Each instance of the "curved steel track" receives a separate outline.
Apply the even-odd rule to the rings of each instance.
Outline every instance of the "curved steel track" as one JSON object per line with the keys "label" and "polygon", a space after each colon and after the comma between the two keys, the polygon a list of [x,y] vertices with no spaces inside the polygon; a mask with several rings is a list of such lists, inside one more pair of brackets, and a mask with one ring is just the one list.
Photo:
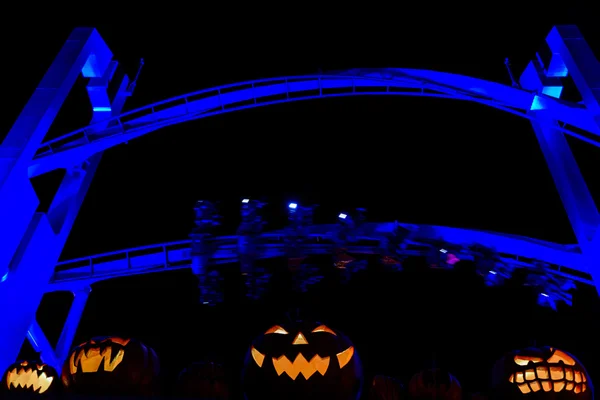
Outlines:
{"label": "curved steel track", "polygon": [[[375,241],[384,238],[401,226],[416,232],[415,243],[421,242],[430,247],[429,241],[442,241],[464,247],[476,244],[494,249],[503,261],[525,268],[540,268],[535,264],[541,262],[547,265],[546,272],[589,284],[593,282],[586,272],[585,261],[577,246],[561,245],[520,236],[491,232],[439,226],[389,223],[370,223],[368,231],[371,233],[361,239]],[[58,262],[48,291],[75,290],[103,280],[147,273],[162,272],[191,267],[191,240],[185,240],[133,248]],[[308,254],[332,254],[336,225],[313,225],[309,236],[313,241],[306,244],[304,251]],[[213,264],[224,264],[238,261],[238,236],[225,236],[216,238],[217,248],[212,258]],[[261,258],[285,257],[285,232],[266,232],[261,235]],[[365,246],[349,244],[346,248],[351,252],[362,253],[382,253],[382,247],[375,245]],[[396,253],[401,256],[416,255],[424,255],[423,250],[415,251],[399,248]]]}
{"label": "curved steel track", "polygon": [[[29,168],[29,176],[33,177],[60,168],[65,168],[82,163],[93,155],[151,132],[176,124],[229,112],[295,101],[346,96],[377,95],[416,96],[434,97],[473,101],[529,119],[536,119],[536,111],[549,112],[564,125],[558,129],[595,145],[599,146],[600,129],[584,106],[567,102],[551,97],[489,81],[452,74],[426,70],[394,69],[378,69],[374,70],[354,70],[340,75],[310,75],[257,80],[221,86],[190,93],[146,106],[120,115],[83,128],[43,143],[37,152]],[[585,131],[590,133],[583,136],[579,131]],[[568,129],[570,125],[580,130]]]}

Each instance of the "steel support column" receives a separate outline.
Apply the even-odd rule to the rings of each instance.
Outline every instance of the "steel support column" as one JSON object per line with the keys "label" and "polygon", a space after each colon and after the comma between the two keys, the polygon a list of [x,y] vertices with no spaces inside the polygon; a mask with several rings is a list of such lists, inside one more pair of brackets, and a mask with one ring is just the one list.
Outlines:
{"label": "steel support column", "polygon": [[77,332],[78,326],[86,306],[91,290],[90,286],[73,293],[74,297],[69,313],[55,349],[55,359],[61,367],[67,358],[73,344],[73,341]]}
{"label": "steel support column", "polygon": [[[0,147],[0,222],[0,242],[4,244],[0,250],[0,270],[3,274],[3,280],[0,284],[0,308],[11,311],[10,302],[25,291],[29,294],[17,310],[5,313],[3,324],[7,329],[0,330],[0,365],[6,365],[14,361],[25,337],[37,331],[28,332],[53,271],[100,160],[101,153],[67,170],[64,178],[46,213],[36,212],[39,202],[28,177],[27,170],[33,157],[79,74],[91,79],[87,90],[105,90],[114,72],[111,62],[112,54],[95,29],[78,28],[71,35],[53,63],[17,121]],[[89,95],[94,110],[92,122],[120,113],[126,94],[127,77],[121,84],[121,92],[115,98],[112,112],[106,112],[105,97]],[[54,357],[49,353],[46,358]],[[96,103],[100,104],[97,110]]]}
{"label": "steel support column", "polygon": [[85,287],[73,293],[74,298],[57,344],[53,347],[36,320],[32,323],[27,333],[27,338],[34,349],[40,353],[40,357],[43,362],[52,366],[60,371],[64,362],[68,356],[70,350],[89,295],[91,292],[91,287]]}
{"label": "steel support column", "polygon": [[98,34],[94,29],[76,29],[70,36],[38,86],[17,120],[0,146],[0,220],[2,224],[0,228],[0,275],[7,279],[10,265],[34,216],[39,203],[38,199],[27,177],[27,170],[36,152],[80,73],[87,77],[95,77],[102,76],[111,59],[112,55]]}
{"label": "steel support column", "polygon": [[[537,119],[531,122],[576,237],[587,263],[588,272],[592,275],[597,288],[600,281],[600,215],[594,199],[591,195],[564,134],[560,130],[562,121],[558,121],[553,113],[543,107],[543,102],[534,102],[531,113],[537,113]],[[520,83],[524,88],[537,91],[540,96],[560,97],[562,90],[561,78],[571,76],[591,117],[600,125],[600,64],[587,44],[578,28],[574,26],[559,26],[552,29],[546,40],[552,54],[551,58],[545,66],[539,57],[530,63],[520,78]]]}
{"label": "steel support column", "polygon": [[537,121],[532,124],[537,138],[544,155],[574,232],[581,249],[585,252],[600,223],[600,216],[576,161],[564,134],[554,128],[558,127],[558,121],[552,120],[551,116],[544,118],[538,116]]}
{"label": "steel support column", "polygon": [[60,371],[59,363],[55,356],[55,352],[51,344],[47,338],[45,334],[39,325],[37,321],[34,321],[27,332],[27,338],[35,351],[39,353],[42,361]]}

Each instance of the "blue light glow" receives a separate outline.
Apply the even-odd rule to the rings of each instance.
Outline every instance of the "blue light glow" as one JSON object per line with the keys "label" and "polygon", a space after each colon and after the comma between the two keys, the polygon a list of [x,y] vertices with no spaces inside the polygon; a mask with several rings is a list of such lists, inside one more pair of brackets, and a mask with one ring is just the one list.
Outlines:
{"label": "blue light glow", "polygon": [[289,209],[294,210],[296,209],[298,205],[296,204],[298,203],[290,203],[288,206]]}
{"label": "blue light glow", "polygon": [[93,111],[96,112],[110,112],[112,111],[111,107],[93,107]]}
{"label": "blue light glow", "polygon": [[338,219],[339,218],[343,220],[347,218],[347,214],[343,213],[341,213],[338,215]]}
{"label": "blue light glow", "polygon": [[556,98],[560,98],[563,88],[562,86],[545,86],[542,91],[543,94]]}
{"label": "blue light glow", "polygon": [[541,110],[545,108],[541,97],[537,95],[535,95],[533,99],[533,101],[530,107],[530,110]]}

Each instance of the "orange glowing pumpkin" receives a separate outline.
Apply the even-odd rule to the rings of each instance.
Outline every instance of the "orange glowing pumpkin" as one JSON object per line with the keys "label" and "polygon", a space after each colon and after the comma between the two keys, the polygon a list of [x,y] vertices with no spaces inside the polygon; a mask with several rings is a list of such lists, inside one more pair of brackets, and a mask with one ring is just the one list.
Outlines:
{"label": "orange glowing pumpkin", "polygon": [[289,400],[302,399],[354,400],[360,396],[362,385],[362,368],[354,346],[347,337],[325,325],[317,322],[298,321],[294,323],[275,325],[268,329],[252,343],[246,359],[244,371],[244,392],[248,400],[285,399]]}
{"label": "orange glowing pumpkin", "polygon": [[572,355],[564,351],[551,347],[533,347],[511,352],[498,361],[494,367],[492,384],[494,398],[513,399],[513,398],[550,399],[570,399],[587,400],[593,398],[593,388],[590,378],[582,364]]}
{"label": "orange glowing pumpkin", "polygon": [[64,364],[62,372],[62,381],[66,389],[71,393],[90,395],[148,395],[153,393],[159,370],[159,363],[155,351],[135,339],[115,337],[96,337],[77,346],[72,350]]}
{"label": "orange glowing pumpkin", "polygon": [[2,386],[1,391],[6,393],[6,398],[13,394],[26,395],[55,395],[61,386],[57,371],[51,366],[39,361],[19,361],[10,365],[7,369],[2,378]]}

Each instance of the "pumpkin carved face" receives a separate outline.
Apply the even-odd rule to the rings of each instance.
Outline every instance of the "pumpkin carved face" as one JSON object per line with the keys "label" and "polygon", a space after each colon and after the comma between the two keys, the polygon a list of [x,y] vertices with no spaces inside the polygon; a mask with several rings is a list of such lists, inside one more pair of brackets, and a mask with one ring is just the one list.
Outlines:
{"label": "pumpkin carved face", "polygon": [[10,392],[24,392],[40,394],[50,394],[57,387],[58,375],[54,368],[44,363],[32,361],[21,361],[10,365],[4,375],[3,382],[4,389]]}
{"label": "pumpkin carved face", "polygon": [[589,377],[583,366],[572,355],[558,349],[550,347],[543,347],[539,348],[530,348],[511,353],[502,359],[496,366],[494,373],[495,387],[504,387],[522,395],[529,396],[540,395],[541,397],[586,399],[591,396],[592,388]]}
{"label": "pumpkin carved face", "polygon": [[158,374],[159,366],[158,359],[154,351],[137,340],[117,337],[101,337],[92,339],[77,346],[72,350],[63,367],[62,380],[65,387],[72,392],[86,394],[110,395],[143,394],[150,390],[153,383]]}
{"label": "pumpkin carved face", "polygon": [[247,390],[246,394],[249,399],[263,397],[294,398],[310,393],[311,398],[319,397],[320,393],[330,393],[326,398],[331,399],[332,392],[337,392],[333,398],[355,398],[360,391],[362,381],[360,363],[353,344],[342,334],[321,323],[302,321],[298,321],[292,324],[274,325],[257,338],[250,347],[245,368],[245,383],[256,391],[256,396],[252,395],[253,390]]}
{"label": "pumpkin carved face", "polygon": [[94,373],[99,371],[112,372],[119,366],[123,360],[125,352],[125,348],[131,339],[124,339],[116,337],[111,337],[98,340],[93,339],[80,345],[71,353],[68,366],[70,374],[75,374],[79,372],[84,373]]}

